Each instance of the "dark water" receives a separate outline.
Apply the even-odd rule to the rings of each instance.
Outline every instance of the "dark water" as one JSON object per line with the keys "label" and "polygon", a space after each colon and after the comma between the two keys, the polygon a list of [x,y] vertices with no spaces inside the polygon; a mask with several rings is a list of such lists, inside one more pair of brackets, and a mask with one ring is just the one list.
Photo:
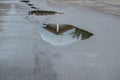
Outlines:
{"label": "dark water", "polygon": [[[33,11],[29,11],[28,14],[31,15],[53,15],[58,14],[62,14],[62,13],[54,11],[50,11],[42,10],[31,10]],[[35,7],[31,6],[33,7],[30,8],[37,8]]]}

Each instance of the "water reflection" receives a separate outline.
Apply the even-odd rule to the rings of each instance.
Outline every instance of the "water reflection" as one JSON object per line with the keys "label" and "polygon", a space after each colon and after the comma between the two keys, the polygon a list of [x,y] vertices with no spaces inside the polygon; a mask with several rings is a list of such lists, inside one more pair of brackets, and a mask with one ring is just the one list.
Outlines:
{"label": "water reflection", "polygon": [[58,31],[57,28],[57,24],[48,24],[44,27],[43,28],[57,35],[59,35],[65,32],[74,28],[74,26],[62,24],[58,24]]}
{"label": "water reflection", "polygon": [[21,2],[25,2],[26,3],[31,2],[28,0],[21,0]]}
{"label": "water reflection", "polygon": [[[41,28],[39,32],[40,32],[41,36],[43,39],[44,40],[52,44],[53,45],[67,45],[77,41],[84,40],[88,39],[93,36],[93,33],[87,31],[76,27],[71,25],[65,24],[57,24],[59,25],[55,24],[46,24],[45,27]],[[57,27],[58,25],[58,29]]]}
{"label": "water reflection", "polygon": [[[39,8],[35,7],[34,4],[31,4],[30,0],[22,0],[20,1],[25,3],[33,9],[34,9],[36,10],[28,11],[28,15],[40,15],[40,16],[45,15],[49,15],[60,14],[64,14],[59,12],[54,11],[44,10],[39,10]],[[44,1],[40,1],[44,3],[47,1],[43,0]],[[42,4],[41,3],[41,5],[42,5]]]}
{"label": "water reflection", "polygon": [[28,4],[29,6],[33,6],[33,4],[29,3]]}
{"label": "water reflection", "polygon": [[[33,11],[29,11],[28,14],[31,15],[51,15],[60,14],[64,14],[59,12],[53,11],[41,10],[31,10]],[[38,8],[35,7],[31,7],[36,9]]]}
{"label": "water reflection", "polygon": [[80,29],[76,27],[75,26],[75,30],[71,33],[69,34],[73,37],[71,38],[76,38],[77,39],[81,38],[81,40],[84,40],[90,38],[92,35],[93,37],[93,34],[87,31]]}
{"label": "water reflection", "polygon": [[33,9],[38,9],[40,8],[36,8],[33,3],[32,5],[31,2],[28,0],[22,0],[20,1],[25,3]]}

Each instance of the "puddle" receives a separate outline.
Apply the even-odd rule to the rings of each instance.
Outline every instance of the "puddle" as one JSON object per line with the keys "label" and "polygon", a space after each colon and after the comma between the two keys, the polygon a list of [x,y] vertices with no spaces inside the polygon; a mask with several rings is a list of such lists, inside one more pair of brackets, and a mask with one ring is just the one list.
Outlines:
{"label": "puddle", "polygon": [[50,11],[42,10],[31,10],[33,11],[29,11],[28,14],[31,15],[51,15],[60,14],[64,14],[59,12],[54,11]]}
{"label": "puddle", "polygon": [[33,9],[40,9],[36,7],[35,8],[34,4],[30,4],[32,3],[28,0],[23,0],[20,2],[24,2],[25,3]]}
{"label": "puddle", "polygon": [[33,4],[29,3],[28,4],[29,6],[33,6]]}
{"label": "puddle", "polygon": [[40,9],[33,6],[30,7],[33,9]]}
{"label": "puddle", "polygon": [[21,2],[25,2],[26,3],[31,2],[28,0],[21,0]]}
{"label": "puddle", "polygon": [[[43,10],[39,10],[40,9],[36,7],[35,8],[34,4],[30,4],[32,3],[28,0],[21,0],[21,2],[24,2],[33,9],[38,9],[38,10],[36,10],[28,11],[28,15],[42,15],[40,16],[45,15],[51,15],[60,14],[64,14],[59,12],[53,11]],[[41,4],[40,3],[40,5],[41,5]]]}
{"label": "puddle", "polygon": [[87,31],[76,27],[71,25],[65,24],[47,24],[43,26],[46,26],[39,29],[40,31],[39,32],[41,35],[42,39],[49,43],[52,43],[50,44],[58,46],[63,45],[67,45],[73,43],[77,41],[84,40],[88,39],[93,36],[93,33]]}
{"label": "puddle", "polygon": [[[67,45],[73,43],[77,41],[84,40],[88,39],[93,36],[93,33],[90,32],[79,28],[72,25],[66,24],[41,24],[40,23],[41,27],[39,27],[39,32],[43,40],[53,45],[59,46],[63,45]],[[34,8],[34,10],[28,11],[28,15],[44,16],[49,15],[62,14],[64,14],[56,11],[43,10],[35,9],[37,8],[33,6],[35,5],[30,4],[29,3],[28,1],[27,5],[28,3],[30,7],[33,8]]]}

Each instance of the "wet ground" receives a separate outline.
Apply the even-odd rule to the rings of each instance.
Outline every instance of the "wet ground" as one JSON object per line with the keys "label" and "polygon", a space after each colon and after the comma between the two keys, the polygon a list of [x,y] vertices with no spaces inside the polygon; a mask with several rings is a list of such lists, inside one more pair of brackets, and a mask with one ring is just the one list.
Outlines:
{"label": "wet ground", "polygon": [[31,27],[32,24],[30,24],[20,16],[18,14],[16,11],[15,5],[17,5],[18,4],[13,2],[15,1],[0,1],[0,80],[35,80],[34,77],[33,73],[34,67],[34,59],[33,48],[35,37],[33,34],[34,34],[35,29],[32,25]]}
{"label": "wet ground", "polygon": [[120,57],[119,51],[120,46],[119,42],[120,38],[119,39],[120,33],[120,21],[119,17],[114,16],[90,10],[82,7],[71,8],[71,7],[67,9],[61,10],[64,14],[58,15],[53,15],[47,16],[49,15],[40,16],[32,15],[28,15],[28,11],[35,10],[25,3],[15,0],[10,0],[8,1],[0,1],[0,80],[119,80],[120,78],[120,63],[119,65]]}

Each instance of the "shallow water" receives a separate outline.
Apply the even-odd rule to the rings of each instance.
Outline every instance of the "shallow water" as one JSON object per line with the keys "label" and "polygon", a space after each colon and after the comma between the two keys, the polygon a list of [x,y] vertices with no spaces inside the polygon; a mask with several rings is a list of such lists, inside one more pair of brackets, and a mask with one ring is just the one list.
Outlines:
{"label": "shallow water", "polygon": [[77,41],[84,40],[88,39],[93,36],[93,33],[91,33],[82,29],[76,27],[71,25],[65,24],[59,24],[59,28],[57,32],[57,24],[48,24],[43,26],[46,26],[42,28],[40,26],[39,31],[39,32],[41,36],[43,39],[44,40],[47,42],[52,43],[50,44],[58,46],[63,45],[67,45],[73,43]]}
{"label": "shallow water", "polygon": [[[87,31],[74,26],[69,24],[57,24],[56,25],[56,21],[60,22],[57,20],[60,13],[60,15],[64,14],[59,12],[54,11],[44,10],[37,9],[36,11],[36,9],[34,10],[28,11],[28,15],[26,14],[27,17],[25,18],[29,20],[29,21],[33,21],[31,22],[36,23],[39,28],[38,32],[39,32],[43,40],[53,45],[59,46],[62,45],[66,45],[82,40],[80,41],[88,39],[93,36],[93,33]],[[55,24],[47,24],[50,22],[54,22]],[[59,31],[57,31],[57,25],[59,25]],[[34,19],[35,16],[36,18],[37,19],[39,18],[41,20],[35,20]],[[32,6],[30,5],[27,3],[28,6]],[[56,19],[56,20],[53,19],[57,18]]]}

